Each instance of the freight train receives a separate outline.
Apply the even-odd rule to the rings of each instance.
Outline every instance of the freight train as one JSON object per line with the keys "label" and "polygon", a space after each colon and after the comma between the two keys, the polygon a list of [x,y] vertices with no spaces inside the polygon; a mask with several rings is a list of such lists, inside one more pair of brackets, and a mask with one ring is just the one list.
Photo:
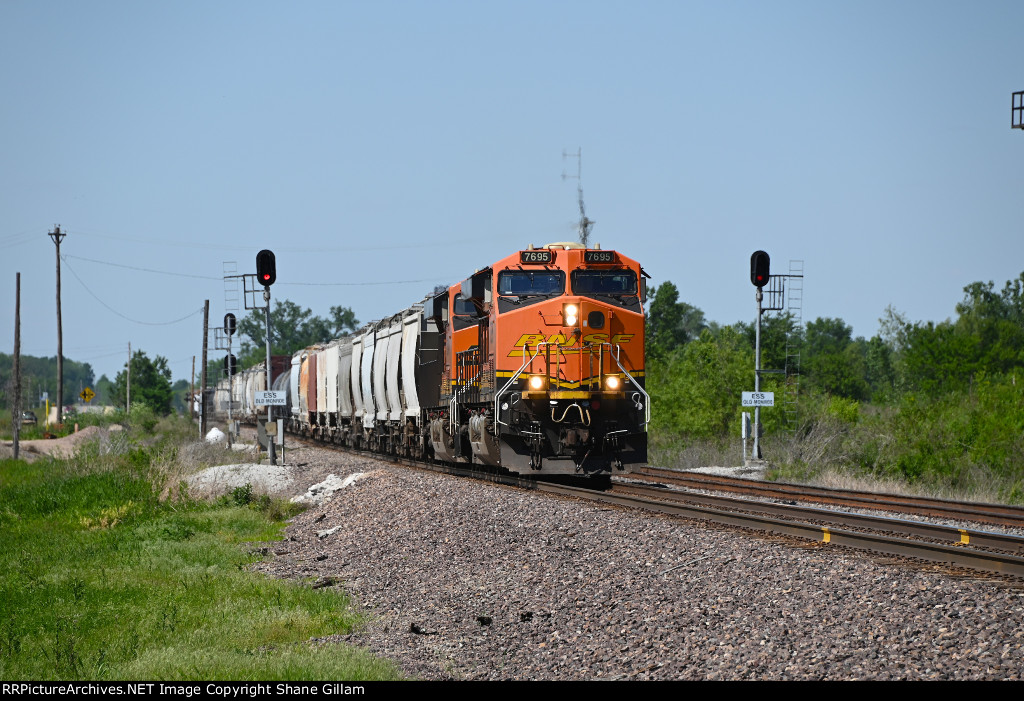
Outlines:
{"label": "freight train", "polygon": [[[638,262],[616,251],[587,248],[575,243],[557,243],[523,249],[387,318],[368,324],[349,336],[300,350],[291,357],[272,358],[273,389],[286,393],[289,406],[274,408],[274,418],[284,417],[286,431],[327,442],[415,460],[466,463],[528,476],[573,475],[595,476],[622,473],[646,463],[650,400],[644,386],[645,347],[643,306],[646,274]],[[238,418],[252,421],[263,408],[255,406],[252,393],[266,389],[265,363],[221,382],[214,394],[214,411],[224,415],[229,401]]]}

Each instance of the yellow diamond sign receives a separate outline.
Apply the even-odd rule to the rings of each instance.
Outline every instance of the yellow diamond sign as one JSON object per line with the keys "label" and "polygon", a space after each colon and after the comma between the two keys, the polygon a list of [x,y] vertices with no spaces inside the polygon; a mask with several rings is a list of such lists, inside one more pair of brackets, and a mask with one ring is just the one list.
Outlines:
{"label": "yellow diamond sign", "polygon": [[95,397],[95,392],[91,388],[87,387],[83,389],[79,396],[80,396],[82,400],[88,403]]}

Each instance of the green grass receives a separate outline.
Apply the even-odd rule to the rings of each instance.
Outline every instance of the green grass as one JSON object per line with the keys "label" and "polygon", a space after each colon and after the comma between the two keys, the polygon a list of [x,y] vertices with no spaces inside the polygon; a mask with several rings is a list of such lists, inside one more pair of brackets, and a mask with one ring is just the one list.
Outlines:
{"label": "green grass", "polygon": [[0,461],[0,679],[300,680],[329,678],[351,680],[398,679],[394,666],[351,646],[309,644],[310,638],[353,632],[363,623],[343,592],[265,578],[247,568],[261,557],[252,543],[280,539],[284,524],[269,514],[288,515],[280,504],[239,489],[216,504],[158,499],[161,487],[149,449],[137,448],[121,454],[73,461]]}

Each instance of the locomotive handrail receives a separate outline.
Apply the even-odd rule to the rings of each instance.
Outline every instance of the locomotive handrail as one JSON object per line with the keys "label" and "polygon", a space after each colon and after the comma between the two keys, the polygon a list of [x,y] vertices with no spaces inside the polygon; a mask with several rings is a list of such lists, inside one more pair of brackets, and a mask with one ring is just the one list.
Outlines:
{"label": "locomotive handrail", "polygon": [[481,373],[478,371],[476,375],[468,380],[463,386],[455,391],[450,402],[450,409],[451,419],[449,422],[449,433],[454,436],[456,428],[458,424],[458,397],[460,393],[464,392],[471,387],[473,383],[479,378]]}
{"label": "locomotive handrail", "polygon": [[651,416],[650,401],[650,397],[643,387],[639,385],[633,377],[623,366],[619,357],[621,350],[620,344],[616,344],[617,353],[612,356],[615,360],[620,370],[628,377],[631,382],[643,395],[645,399],[645,419],[643,423],[644,430],[650,421]]}
{"label": "locomotive handrail", "polygon": [[532,356],[527,359],[526,357],[528,349],[528,345],[524,343],[523,352],[524,362],[520,368],[496,394],[494,402],[494,412],[495,422],[502,425],[509,426],[500,420],[499,403],[502,396],[505,392],[519,377],[524,371],[540,353],[540,345],[546,345],[546,342],[537,345],[537,350]]}

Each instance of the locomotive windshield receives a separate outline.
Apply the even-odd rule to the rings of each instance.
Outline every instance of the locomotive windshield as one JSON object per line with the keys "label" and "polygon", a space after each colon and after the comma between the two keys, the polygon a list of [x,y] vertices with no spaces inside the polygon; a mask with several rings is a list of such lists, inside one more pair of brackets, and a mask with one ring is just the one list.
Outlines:
{"label": "locomotive windshield", "polygon": [[498,294],[505,296],[561,295],[565,290],[565,277],[564,272],[560,271],[505,270],[500,272],[498,278]]}
{"label": "locomotive windshield", "polygon": [[579,295],[609,295],[624,296],[637,294],[637,278],[633,271],[625,269],[617,270],[576,270],[572,272],[571,280],[573,293]]}

